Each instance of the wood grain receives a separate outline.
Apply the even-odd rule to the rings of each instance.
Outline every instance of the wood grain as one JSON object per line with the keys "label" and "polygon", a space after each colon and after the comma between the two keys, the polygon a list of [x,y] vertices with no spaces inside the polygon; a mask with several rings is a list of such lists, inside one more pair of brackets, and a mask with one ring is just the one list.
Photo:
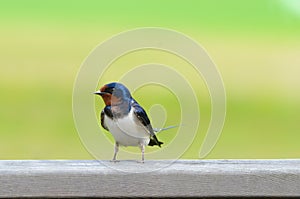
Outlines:
{"label": "wood grain", "polygon": [[0,162],[0,197],[110,197],[125,196],[129,197],[138,196],[155,196],[159,197],[182,196],[204,197],[217,196],[300,196],[300,160],[175,160],[147,161],[143,164],[132,161],[122,161],[117,163],[113,163],[108,161],[86,160],[43,160],[39,161],[35,160],[5,160]]}

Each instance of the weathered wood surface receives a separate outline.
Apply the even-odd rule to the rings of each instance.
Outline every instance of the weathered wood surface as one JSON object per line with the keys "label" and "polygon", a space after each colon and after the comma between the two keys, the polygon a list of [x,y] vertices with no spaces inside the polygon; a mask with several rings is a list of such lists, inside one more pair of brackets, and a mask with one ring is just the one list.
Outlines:
{"label": "weathered wood surface", "polygon": [[174,162],[169,160],[161,161],[147,161],[143,164],[132,161],[122,161],[117,163],[113,163],[108,161],[84,160],[43,160],[39,161],[33,160],[23,160],[9,161],[0,161],[0,197],[73,197],[71,196],[82,197],[151,196],[163,197],[170,196],[196,196],[200,197],[217,196],[300,196],[300,160],[178,160]]}

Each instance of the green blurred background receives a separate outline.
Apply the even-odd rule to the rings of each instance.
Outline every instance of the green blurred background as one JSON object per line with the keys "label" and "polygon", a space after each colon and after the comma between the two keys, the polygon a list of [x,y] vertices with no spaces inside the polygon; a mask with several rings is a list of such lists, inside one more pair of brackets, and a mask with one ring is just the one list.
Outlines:
{"label": "green blurred background", "polygon": [[[203,46],[217,65],[224,81],[227,97],[227,116],[222,134],[216,146],[206,158],[300,158],[300,4],[299,0],[229,0],[219,1],[215,0],[197,1],[154,0],[148,1],[129,0],[123,1],[68,1],[0,0],[0,107],[0,159],[88,159],[93,158],[84,148],[76,131],[72,115],[72,96],[73,84],[81,64],[90,52],[99,44],[115,34],[134,28],[152,26],[174,29],[191,37]],[[181,158],[198,158],[198,151],[205,134],[199,133],[192,145]],[[208,99],[200,105],[204,111],[204,127],[207,127],[209,116]],[[165,62],[162,55],[153,56],[156,52],[144,52],[145,63],[152,60],[148,58],[151,54],[156,61]],[[135,95],[147,108],[151,107],[142,91]],[[107,75],[104,81],[115,80],[115,77]],[[134,63],[136,59],[133,55],[127,63]],[[95,106],[100,110],[103,105]]]}

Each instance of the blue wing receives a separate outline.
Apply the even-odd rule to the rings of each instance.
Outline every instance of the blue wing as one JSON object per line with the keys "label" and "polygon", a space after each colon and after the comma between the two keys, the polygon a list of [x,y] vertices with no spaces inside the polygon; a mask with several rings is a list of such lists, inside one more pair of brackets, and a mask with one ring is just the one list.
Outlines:
{"label": "blue wing", "polygon": [[150,142],[149,144],[150,146],[157,145],[160,147],[161,143],[162,144],[164,143],[159,141],[158,140],[155,134],[154,133],[152,126],[148,117],[144,109],[133,99],[132,100],[132,104],[131,104],[135,115],[139,121],[140,121],[142,125],[146,127],[150,134]]}
{"label": "blue wing", "polygon": [[101,117],[101,125],[105,130],[109,131],[109,130],[105,124],[104,119],[105,119],[105,115],[111,118],[112,120],[113,116],[113,115],[111,111],[111,106],[106,106],[101,112],[100,119]]}

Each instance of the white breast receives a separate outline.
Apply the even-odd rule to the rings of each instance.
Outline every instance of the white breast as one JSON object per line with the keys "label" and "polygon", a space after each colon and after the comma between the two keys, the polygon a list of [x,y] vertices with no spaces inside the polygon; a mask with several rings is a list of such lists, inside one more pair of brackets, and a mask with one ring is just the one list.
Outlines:
{"label": "white breast", "polygon": [[146,128],[141,125],[135,118],[136,117],[133,112],[133,109],[131,109],[130,113],[126,116],[122,118],[118,119],[113,119],[113,120],[106,116],[105,115],[104,121],[105,125],[106,125],[113,136],[116,142],[117,142],[121,145],[126,146],[137,146],[141,144],[144,145],[148,145],[148,144],[150,140],[150,135]]}

